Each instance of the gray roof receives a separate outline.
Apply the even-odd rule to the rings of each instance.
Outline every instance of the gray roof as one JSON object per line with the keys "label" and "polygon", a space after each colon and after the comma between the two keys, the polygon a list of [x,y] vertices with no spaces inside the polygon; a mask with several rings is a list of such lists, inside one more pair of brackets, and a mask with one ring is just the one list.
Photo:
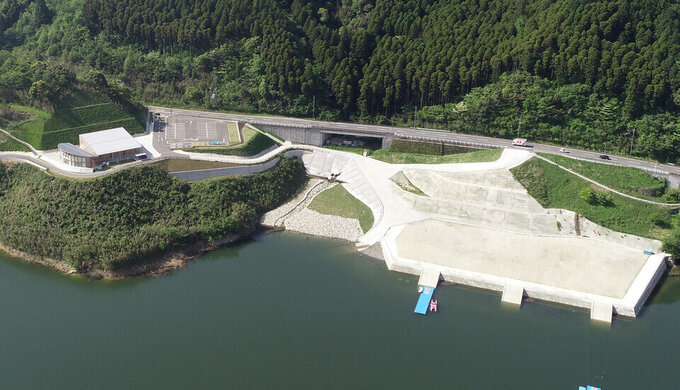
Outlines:
{"label": "gray roof", "polygon": [[89,152],[74,145],[70,143],[59,143],[58,146],[59,150],[68,154],[81,157],[97,157],[96,155]]}
{"label": "gray roof", "polygon": [[134,149],[142,148],[142,145],[131,136],[123,127],[119,128],[111,129],[91,133],[81,134],[80,137],[81,146],[84,142],[99,156],[111,153],[119,152]]}

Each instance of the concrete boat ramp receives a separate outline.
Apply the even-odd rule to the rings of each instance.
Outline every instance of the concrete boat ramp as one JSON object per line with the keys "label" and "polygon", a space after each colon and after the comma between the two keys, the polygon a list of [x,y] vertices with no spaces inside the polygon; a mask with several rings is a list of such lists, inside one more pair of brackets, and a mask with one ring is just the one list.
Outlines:
{"label": "concrete boat ramp", "polygon": [[[591,319],[610,322],[614,313],[630,317],[635,317],[666,268],[665,255],[648,256],[639,251],[587,238],[576,239],[564,238],[539,238],[499,232],[484,233],[484,229],[438,220],[428,220],[400,226],[390,229],[383,242],[383,251],[388,269],[420,275],[420,286],[437,286],[432,281],[422,282],[425,278],[431,279],[432,267],[436,266],[437,276],[448,282],[502,292],[501,301],[520,306],[525,297],[591,309]],[[538,247],[535,252],[525,252],[510,249],[509,242],[516,243],[520,248],[530,244]],[[553,240],[565,240],[562,246],[551,246]],[[490,244],[490,240],[497,240],[497,245]]]}
{"label": "concrete boat ramp", "polygon": [[[317,149],[303,158],[310,173],[322,176],[333,173],[347,190],[370,207],[375,217],[374,226],[356,242],[359,250],[380,243],[388,269],[420,276],[419,286],[435,288],[439,280],[502,292],[502,302],[520,305],[525,297],[590,309],[593,320],[611,322],[613,313],[634,318],[666,270],[665,254],[647,255],[642,251],[660,252],[660,241],[620,233],[604,228],[571,211],[545,208],[538,204],[514,178],[508,170],[526,161],[532,154],[525,151],[506,149],[499,160],[487,163],[424,165],[405,165],[389,164],[353,154]],[[419,191],[408,191],[414,187]]]}

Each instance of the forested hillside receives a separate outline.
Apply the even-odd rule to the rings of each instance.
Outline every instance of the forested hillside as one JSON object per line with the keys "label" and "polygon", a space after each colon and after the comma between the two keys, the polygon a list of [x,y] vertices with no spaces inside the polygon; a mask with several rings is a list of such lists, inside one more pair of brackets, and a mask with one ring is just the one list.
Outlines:
{"label": "forested hillside", "polygon": [[[633,154],[677,159],[675,133],[680,131],[675,117],[680,107],[680,5],[678,0],[536,0],[459,0],[340,0],[335,1],[269,0],[124,0],[120,1],[90,0],[0,0],[0,99],[26,97],[36,79],[29,74],[36,59],[65,66],[83,74],[91,68],[101,71],[113,82],[131,88],[132,96],[144,102],[179,104],[222,110],[251,111],[413,125],[435,125],[454,130],[510,136],[517,133],[539,139],[585,146],[595,144],[623,152],[635,128]],[[502,109],[503,116],[471,121],[455,108],[469,93],[483,94],[507,89],[499,86],[508,75],[534,81],[514,86],[513,109]],[[532,89],[545,87],[568,94],[553,105],[560,115],[536,111]],[[661,146],[646,144],[636,121],[644,120],[650,133],[666,136]],[[613,126],[598,128],[583,115],[584,109],[617,123]],[[436,118],[427,115],[438,110],[446,110]]]}
{"label": "forested hillside", "polygon": [[283,158],[276,167],[267,172],[248,177],[223,178],[188,184],[171,177],[157,167],[145,166],[124,170],[102,178],[87,180],[74,180],[52,177],[27,164],[15,164],[8,168],[0,162],[0,244],[39,257],[46,257],[65,262],[79,270],[114,270],[148,260],[169,250],[193,244],[198,241],[212,242],[231,234],[242,234],[255,224],[258,216],[289,199],[307,179],[301,159]]}

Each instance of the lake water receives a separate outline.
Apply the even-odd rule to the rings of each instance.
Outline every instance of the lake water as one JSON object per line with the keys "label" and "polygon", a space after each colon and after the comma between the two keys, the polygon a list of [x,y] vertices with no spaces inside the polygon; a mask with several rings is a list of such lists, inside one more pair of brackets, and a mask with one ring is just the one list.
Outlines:
{"label": "lake water", "polygon": [[249,242],[215,251],[191,262],[185,269],[160,278],[137,277],[121,281],[100,281],[63,276],[42,267],[0,256],[0,389],[145,388],[184,389],[192,388],[379,389],[406,388],[489,389],[575,389],[587,383],[610,389],[674,389],[680,343],[677,329],[680,324],[680,279],[667,279],[637,320],[616,319],[611,327],[592,324],[587,311],[541,303],[525,302],[520,310],[502,305],[498,294],[451,285],[440,286],[435,293],[441,311],[424,317],[412,313],[417,300],[416,277],[388,271],[384,264],[355,253],[351,245],[336,241],[314,239],[286,232],[258,236]]}

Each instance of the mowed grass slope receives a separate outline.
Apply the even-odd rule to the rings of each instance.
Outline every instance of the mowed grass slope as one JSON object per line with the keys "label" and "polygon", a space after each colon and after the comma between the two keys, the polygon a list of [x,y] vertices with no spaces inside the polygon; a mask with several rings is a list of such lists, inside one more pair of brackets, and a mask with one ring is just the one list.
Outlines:
{"label": "mowed grass slope", "polygon": [[56,148],[58,143],[67,141],[78,145],[78,138],[79,134],[119,127],[123,127],[132,134],[144,132],[145,124],[136,118],[135,113],[130,112],[103,96],[85,90],[77,90],[64,98],[57,106],[53,113],[31,107],[12,105],[15,109],[27,112],[32,115],[32,119],[23,122],[7,130],[17,137],[31,144],[37,149],[47,150]]}
{"label": "mowed grass slope", "polygon": [[238,164],[208,161],[184,159],[169,159],[151,163],[168,173],[179,172],[208,169],[238,166]]}
{"label": "mowed grass slope", "polygon": [[550,160],[555,162],[560,165],[611,188],[634,196],[648,198],[658,201],[664,201],[661,197],[664,193],[666,188],[666,184],[665,180],[656,178],[637,168],[616,166],[612,165],[579,160],[563,156],[539,153],[539,155]]}
{"label": "mowed grass slope", "polygon": [[480,150],[472,152],[446,155],[442,156],[436,155],[408,153],[395,152],[385,149],[375,151],[371,156],[372,158],[389,163],[396,164],[434,164],[457,163],[490,162],[499,159],[504,149],[499,148],[499,149]]}
{"label": "mowed grass slope", "polygon": [[343,186],[338,184],[322,192],[316,196],[308,207],[313,210],[323,214],[340,216],[340,217],[357,219],[364,233],[368,231],[373,225],[374,221],[374,217],[369,207],[350,194]]}
{"label": "mowed grass slope", "polygon": [[187,149],[184,150],[188,152],[205,153],[211,153],[223,155],[243,156],[243,157],[256,155],[276,144],[276,142],[266,135],[253,130],[245,126],[242,131],[243,139],[243,143],[232,146],[224,147],[202,147]]}
{"label": "mowed grass slope", "polygon": [[[589,204],[578,195],[583,188],[593,188],[596,192],[604,190],[552,164],[537,158],[533,158],[519,166],[511,169],[513,175],[542,206],[550,208],[560,208],[569,210],[579,213],[588,219],[600,225],[619,232],[631,234],[658,239],[665,237],[670,231],[670,222],[672,218],[667,207],[654,205],[628,198],[606,191],[611,197],[613,203],[609,205]],[[664,229],[653,222],[655,217],[664,219],[669,222]]]}

